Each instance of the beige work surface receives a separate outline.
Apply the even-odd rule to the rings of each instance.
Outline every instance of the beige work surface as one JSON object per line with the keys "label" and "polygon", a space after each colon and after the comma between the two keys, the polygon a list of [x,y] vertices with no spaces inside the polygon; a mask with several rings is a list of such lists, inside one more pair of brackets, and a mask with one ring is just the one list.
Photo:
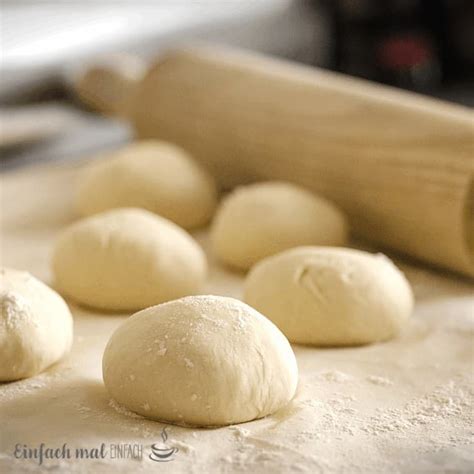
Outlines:
{"label": "beige work surface", "polygon": [[[42,374],[27,380],[0,385],[0,472],[157,472],[210,473],[351,472],[372,473],[468,471],[474,469],[473,428],[473,288],[464,280],[398,262],[414,287],[417,302],[414,316],[405,333],[398,339],[382,344],[346,349],[322,349],[294,346],[300,370],[299,388],[295,399],[287,409],[270,417],[241,425],[215,429],[193,429],[168,425],[166,446],[179,448],[172,461],[159,463],[149,458],[151,444],[162,442],[161,435],[164,424],[147,420],[132,414],[111,400],[101,380],[101,354],[110,335],[127,316],[94,313],[71,305],[75,321],[74,345],[71,354],[63,361]],[[49,258],[54,238],[60,229],[75,219],[71,204],[77,167],[47,167],[2,175],[1,211],[2,265],[28,270],[50,284]],[[51,449],[67,443],[73,459],[45,460],[40,468],[35,459],[14,459],[15,444],[37,447],[42,443]],[[242,278],[211,263],[211,275],[205,292],[240,297]],[[112,459],[110,444],[140,444],[143,448],[143,460]],[[103,442],[108,451],[104,459],[74,459],[76,447],[99,448]],[[196,235],[205,246],[206,234]]]}

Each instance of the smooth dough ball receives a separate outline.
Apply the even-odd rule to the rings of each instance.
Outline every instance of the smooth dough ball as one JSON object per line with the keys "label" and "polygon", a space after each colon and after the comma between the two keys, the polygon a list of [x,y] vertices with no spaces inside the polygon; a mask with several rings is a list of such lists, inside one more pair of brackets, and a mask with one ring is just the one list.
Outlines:
{"label": "smooth dough ball", "polygon": [[381,254],[372,254],[357,250],[343,248],[301,247],[265,259],[252,269],[245,282],[244,300],[274,322],[291,342],[324,346],[357,345],[390,339],[400,331],[412,312],[413,300],[411,288],[405,277],[389,259]]}
{"label": "smooth dough ball", "polygon": [[273,323],[252,308],[233,298],[214,296],[191,296],[146,309],[134,315],[118,328],[109,341],[103,356],[103,376],[106,387],[115,399],[129,409],[146,417],[177,424],[201,426],[217,426],[249,421],[269,415],[289,403],[296,391],[298,372],[294,354],[288,341]]}
{"label": "smooth dough ball", "polygon": [[215,209],[217,196],[215,184],[209,174],[182,149],[169,143],[149,140],[131,144],[118,151],[112,152],[108,157],[90,164],[80,178],[77,196],[77,207],[80,215],[87,216],[114,208],[127,207],[140,207],[160,215],[187,229],[202,226],[210,220]]}
{"label": "smooth dough ball", "polygon": [[347,239],[347,227],[345,217],[335,205],[323,198],[293,184],[282,182],[264,182],[238,188],[223,200],[216,213],[211,230],[211,240],[214,252],[221,261],[233,267],[246,270],[263,258],[293,247],[304,245],[330,245],[335,246],[344,245]]}
{"label": "smooth dough ball", "polygon": [[52,264],[57,286],[62,292],[78,302],[93,307],[108,310],[128,311],[140,309],[166,301],[198,292],[206,277],[207,263],[203,251],[188,233],[168,220],[142,209],[126,208],[110,211],[78,221],[66,229],[60,236],[55,247]]}
{"label": "smooth dough ball", "polygon": [[0,382],[12,381],[33,376],[41,372],[62,358],[70,350],[73,338],[73,320],[67,304],[56,292],[26,272],[5,268],[0,270]]}

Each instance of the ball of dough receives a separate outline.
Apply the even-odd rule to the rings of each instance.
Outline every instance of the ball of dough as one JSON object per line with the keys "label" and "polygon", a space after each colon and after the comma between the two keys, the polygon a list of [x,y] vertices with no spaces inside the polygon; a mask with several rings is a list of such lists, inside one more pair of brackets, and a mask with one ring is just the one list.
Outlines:
{"label": "ball of dough", "polygon": [[126,208],[107,212],[86,218],[71,225],[59,237],[53,255],[53,270],[58,288],[64,293],[80,303],[93,307],[108,310],[128,311],[140,309],[169,300],[198,292],[205,279],[207,268],[206,258],[202,250],[188,233],[168,220],[142,209]]}
{"label": "ball of dough", "polygon": [[294,353],[286,338],[273,323],[256,311],[240,301],[231,298],[214,296],[191,296],[146,309],[129,318],[110,338],[103,357],[103,376],[106,387],[114,398],[129,409],[146,417],[178,424],[204,426],[225,425],[248,421],[268,415],[288,404],[295,394],[298,372]]}
{"label": "ball of dough", "polygon": [[413,298],[410,286],[404,276],[388,258],[381,254],[372,254],[354,249],[314,247],[300,247],[265,259],[252,269],[245,282],[244,300],[273,321],[292,342],[322,346],[357,345],[390,339],[400,331],[412,312]]}
{"label": "ball of dough", "polygon": [[191,156],[179,147],[168,143],[156,141],[143,141],[129,145],[101,160],[91,163],[80,178],[77,195],[77,207],[80,215],[87,216],[114,208],[127,207],[136,207],[143,208],[160,215],[187,229],[202,226],[210,220],[215,209],[217,196],[215,184],[209,174],[193,160]]}
{"label": "ball of dough", "polygon": [[41,372],[62,358],[70,349],[73,338],[73,320],[68,307],[62,298],[53,290],[26,272],[10,269],[0,269],[0,382],[12,381],[33,376]]}
{"label": "ball of dough", "polygon": [[293,247],[304,245],[344,245],[347,238],[347,228],[344,215],[330,202],[301,187],[286,182],[264,182],[238,188],[223,200],[216,213],[211,230],[211,241],[215,253],[221,261],[233,267],[246,270],[263,258]]}

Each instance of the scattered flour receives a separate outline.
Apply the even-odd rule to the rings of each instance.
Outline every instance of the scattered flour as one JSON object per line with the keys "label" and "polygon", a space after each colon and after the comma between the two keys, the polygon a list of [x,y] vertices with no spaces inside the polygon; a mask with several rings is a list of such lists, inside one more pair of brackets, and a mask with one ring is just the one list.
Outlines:
{"label": "scattered flour", "polygon": [[195,452],[195,448],[191,445],[182,441],[181,441],[174,439],[170,439],[169,442],[170,446],[177,447],[180,451],[180,452],[193,454]]}
{"label": "scattered flour", "polygon": [[108,403],[109,407],[113,408],[115,411],[121,415],[128,416],[126,417],[137,419],[143,419],[145,418],[129,410],[123,406],[121,405],[113,399],[110,399]]}
{"label": "scattered flour", "polygon": [[394,385],[392,381],[384,377],[374,375],[370,375],[365,379],[369,382],[375,385],[384,386]]}
{"label": "scattered flour", "polygon": [[[31,319],[31,308],[29,303],[26,298],[19,294],[11,291],[7,291],[0,294],[0,308],[2,316],[5,318],[5,322],[6,328],[11,330],[17,327],[24,322]],[[32,322],[37,325],[35,321]]]}
{"label": "scattered flour", "polygon": [[164,356],[166,354],[167,350],[168,349],[164,347],[155,352],[159,356]]}
{"label": "scattered flour", "polygon": [[352,376],[336,370],[332,370],[330,371],[322,372],[320,375],[321,378],[329,382],[343,383],[354,379],[353,378]]}
{"label": "scattered flour", "polygon": [[231,426],[230,429],[231,430],[233,431],[237,439],[244,439],[248,437],[250,435],[250,431],[247,429],[237,426]]}
{"label": "scattered flour", "polygon": [[410,401],[402,409],[377,409],[377,414],[360,428],[370,434],[376,435],[389,432],[405,436],[409,434],[413,429],[420,428],[438,438],[437,431],[433,426],[437,422],[444,422],[450,418],[462,419],[461,424],[472,425],[473,417],[474,386],[470,388],[458,386],[455,381],[437,387],[430,393]]}

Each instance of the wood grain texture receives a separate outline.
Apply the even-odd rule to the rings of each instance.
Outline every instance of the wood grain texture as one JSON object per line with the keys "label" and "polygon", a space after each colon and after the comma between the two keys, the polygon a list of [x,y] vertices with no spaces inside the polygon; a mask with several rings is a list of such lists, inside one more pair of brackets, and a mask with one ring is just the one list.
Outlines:
{"label": "wood grain texture", "polygon": [[171,53],[151,68],[140,87],[131,117],[139,138],[155,137],[178,143],[187,149],[212,170],[225,187],[258,180],[281,179],[299,183],[334,200],[347,212],[355,235],[442,267],[474,276],[474,260],[468,234],[472,232],[474,166],[473,143],[473,115],[469,109],[316,69],[251,54],[219,49],[200,48],[179,50]]}

